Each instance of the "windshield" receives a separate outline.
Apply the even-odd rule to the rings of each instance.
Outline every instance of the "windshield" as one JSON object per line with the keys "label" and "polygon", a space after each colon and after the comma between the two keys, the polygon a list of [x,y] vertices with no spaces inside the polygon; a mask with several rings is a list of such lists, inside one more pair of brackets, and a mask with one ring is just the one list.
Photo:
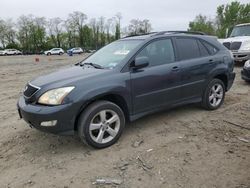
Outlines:
{"label": "windshield", "polygon": [[108,68],[111,69],[117,66],[129,53],[131,51],[137,47],[142,41],[140,40],[124,40],[122,41],[117,41],[110,44],[102,48],[88,58],[84,60],[81,64],[87,63],[91,63],[99,65],[104,68]]}
{"label": "windshield", "polygon": [[234,27],[234,28],[230,36],[230,37],[245,36],[250,36],[250,25],[246,25],[244,26],[240,26]]}

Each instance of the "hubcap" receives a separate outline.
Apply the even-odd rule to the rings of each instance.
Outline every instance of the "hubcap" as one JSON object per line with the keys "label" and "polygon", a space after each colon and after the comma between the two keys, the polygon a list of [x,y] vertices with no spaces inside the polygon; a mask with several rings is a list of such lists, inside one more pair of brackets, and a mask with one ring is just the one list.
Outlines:
{"label": "hubcap", "polygon": [[211,88],[209,96],[209,104],[210,102],[211,106],[216,107],[219,105],[220,105],[221,102],[223,98],[224,93],[222,85],[218,84],[216,84]]}
{"label": "hubcap", "polygon": [[91,137],[95,142],[103,144],[107,143],[113,140],[118,133],[120,128],[120,119],[117,113],[112,110],[103,110],[99,112],[98,112],[91,121],[89,128],[89,132]]}

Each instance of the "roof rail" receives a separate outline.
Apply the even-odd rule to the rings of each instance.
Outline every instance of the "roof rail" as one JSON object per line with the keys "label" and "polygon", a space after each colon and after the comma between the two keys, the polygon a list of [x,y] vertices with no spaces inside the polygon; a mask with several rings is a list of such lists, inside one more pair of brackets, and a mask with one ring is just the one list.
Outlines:
{"label": "roof rail", "polygon": [[162,35],[168,33],[175,34],[179,34],[177,33],[182,34],[187,34],[202,35],[207,35],[203,32],[193,31],[160,31],[162,32],[157,32],[154,36]]}
{"label": "roof rail", "polygon": [[148,33],[140,34],[130,35],[123,37],[124,38],[122,39],[127,38],[138,36],[148,35],[153,34],[157,34],[159,32],[152,32]]}

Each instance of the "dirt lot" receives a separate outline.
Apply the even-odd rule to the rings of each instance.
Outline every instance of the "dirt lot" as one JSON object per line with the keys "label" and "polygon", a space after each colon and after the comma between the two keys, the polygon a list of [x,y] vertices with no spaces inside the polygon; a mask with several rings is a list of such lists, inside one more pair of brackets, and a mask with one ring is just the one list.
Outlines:
{"label": "dirt lot", "polygon": [[[116,180],[114,184],[103,186],[105,187],[187,187],[194,188],[198,187],[235,188],[250,188],[250,85],[240,79],[240,73],[241,67],[236,67],[237,77],[232,90],[227,93],[224,105],[217,111],[206,111],[195,105],[190,105],[148,116],[128,125],[123,135],[117,144],[104,150],[96,150],[83,145],[77,137],[64,137],[43,133],[29,127],[24,121],[19,119],[16,109],[16,104],[19,94],[26,82],[33,78],[79,61],[84,56],[76,56],[72,57],[62,56],[48,57],[40,56],[40,63],[35,63],[35,56],[20,57],[0,57],[0,129],[0,187],[104,187],[93,183],[99,178]],[[230,123],[244,126],[249,129],[241,128]]]}

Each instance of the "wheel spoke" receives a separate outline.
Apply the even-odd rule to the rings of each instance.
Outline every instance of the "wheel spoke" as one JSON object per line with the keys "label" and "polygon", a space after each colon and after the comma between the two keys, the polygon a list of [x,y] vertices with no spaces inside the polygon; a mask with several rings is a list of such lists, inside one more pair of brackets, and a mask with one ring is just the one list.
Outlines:
{"label": "wheel spoke", "polygon": [[100,130],[96,139],[96,140],[98,143],[102,143],[103,138],[105,131],[101,129]]}
{"label": "wheel spoke", "polygon": [[219,94],[217,94],[217,98],[220,99],[224,98],[223,97],[223,94],[221,93]]}
{"label": "wheel spoke", "polygon": [[106,111],[104,110],[100,112],[100,116],[101,122],[107,121],[106,120]]}
{"label": "wheel spoke", "polygon": [[108,127],[107,132],[111,135],[109,136],[115,137],[117,133],[118,132],[110,127]]}
{"label": "wheel spoke", "polygon": [[212,87],[212,92],[215,93],[216,91],[215,86]]}
{"label": "wheel spoke", "polygon": [[100,123],[91,123],[90,126],[90,131],[91,131],[95,130],[100,129],[100,128],[102,124]]}
{"label": "wheel spoke", "polygon": [[215,107],[216,105],[216,101],[217,103],[215,96],[212,101],[212,103]]}
{"label": "wheel spoke", "polygon": [[115,122],[119,119],[118,115],[114,115],[109,119],[108,118],[107,123],[111,124]]}
{"label": "wheel spoke", "polygon": [[209,100],[210,102],[214,99],[214,95],[213,94],[209,96]]}
{"label": "wheel spoke", "polygon": [[222,86],[220,85],[218,85],[215,91],[217,93],[221,91],[222,90]]}

